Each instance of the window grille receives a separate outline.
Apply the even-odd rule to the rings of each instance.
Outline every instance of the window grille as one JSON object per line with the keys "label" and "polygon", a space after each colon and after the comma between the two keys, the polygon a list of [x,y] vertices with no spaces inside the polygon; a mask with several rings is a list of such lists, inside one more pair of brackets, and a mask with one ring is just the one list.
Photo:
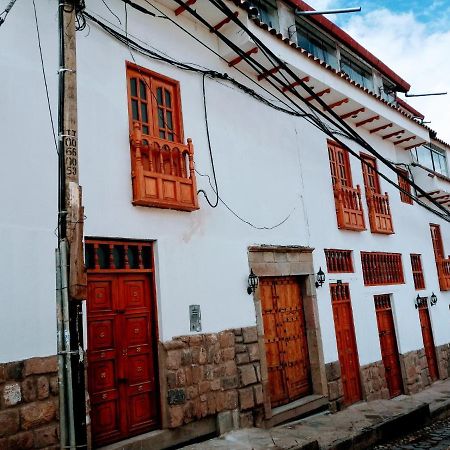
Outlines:
{"label": "window grille", "polygon": [[325,249],[325,253],[327,266],[327,271],[330,273],[350,273],[354,272],[352,257],[352,250]]}
{"label": "window grille", "polygon": [[404,284],[404,278],[402,262],[402,255],[398,253],[366,252],[361,252],[361,260],[363,272],[364,283],[366,286],[377,285]]}
{"label": "window grille", "polygon": [[[399,187],[411,194],[411,184],[399,175],[398,176],[398,181]],[[404,193],[400,191],[400,198],[402,202],[409,204],[413,204],[413,199]],[[397,173],[398,172],[405,177],[409,178],[409,174],[408,171],[401,169],[397,169]]]}
{"label": "window grille", "polygon": [[415,288],[417,290],[425,289],[425,283],[422,265],[421,259],[421,255],[419,254],[411,254],[410,256],[414,282]]}

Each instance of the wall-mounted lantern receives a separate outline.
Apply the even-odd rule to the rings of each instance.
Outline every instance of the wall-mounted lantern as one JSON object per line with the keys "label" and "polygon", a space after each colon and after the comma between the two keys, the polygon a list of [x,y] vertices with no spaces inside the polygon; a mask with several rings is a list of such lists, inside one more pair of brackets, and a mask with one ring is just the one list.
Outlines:
{"label": "wall-mounted lantern", "polygon": [[437,303],[437,297],[433,291],[432,294],[430,297],[430,305],[433,306]]}
{"label": "wall-mounted lantern", "polygon": [[320,287],[324,284],[325,280],[325,275],[320,266],[319,270],[316,275],[316,280],[315,284],[316,288]]}
{"label": "wall-mounted lantern", "polygon": [[255,292],[256,288],[258,287],[259,281],[258,277],[254,274],[253,270],[251,268],[251,271],[248,277],[248,283],[247,292],[249,295]]}
{"label": "wall-mounted lantern", "polygon": [[415,300],[415,308],[418,309],[420,307],[424,306],[424,304],[426,305],[428,298],[429,297],[422,297],[418,294]]}

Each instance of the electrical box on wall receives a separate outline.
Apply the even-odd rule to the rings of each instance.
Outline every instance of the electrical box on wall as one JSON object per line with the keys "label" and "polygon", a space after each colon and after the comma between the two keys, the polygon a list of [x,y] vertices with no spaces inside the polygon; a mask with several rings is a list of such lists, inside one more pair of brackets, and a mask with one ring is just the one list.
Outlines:
{"label": "electrical box on wall", "polygon": [[201,325],[201,314],[200,305],[191,305],[189,306],[190,326],[190,331],[199,332],[202,330]]}

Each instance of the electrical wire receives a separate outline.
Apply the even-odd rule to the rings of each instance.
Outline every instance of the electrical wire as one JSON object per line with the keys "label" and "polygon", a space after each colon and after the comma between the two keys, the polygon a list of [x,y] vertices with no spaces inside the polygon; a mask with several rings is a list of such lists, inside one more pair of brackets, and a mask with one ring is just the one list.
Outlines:
{"label": "electrical wire", "polygon": [[58,144],[57,143],[54,123],[49,94],[48,84],[47,81],[42,49],[40,35],[39,26],[36,8],[35,1],[36,0],[32,0],[33,7],[34,11],[35,22],[39,52],[42,72],[44,83],[47,101],[48,110],[53,138],[56,151],[59,154]]}
{"label": "electrical wire", "polygon": [[105,0],[102,0],[102,2],[108,10],[118,21],[121,26],[122,24],[122,23],[120,19],[111,9],[108,5]]}
{"label": "electrical wire", "polygon": [[16,2],[16,0],[11,0],[6,7],[0,14],[0,26],[5,22],[6,18],[10,12],[12,8]]}

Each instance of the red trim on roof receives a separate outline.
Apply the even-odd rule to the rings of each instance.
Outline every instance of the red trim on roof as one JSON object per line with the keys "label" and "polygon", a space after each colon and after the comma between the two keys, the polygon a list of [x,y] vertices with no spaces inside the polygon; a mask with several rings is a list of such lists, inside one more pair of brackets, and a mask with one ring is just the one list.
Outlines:
{"label": "red trim on roof", "polygon": [[412,114],[413,114],[413,116],[423,120],[425,117],[424,115],[419,112],[405,101],[402,99],[397,97],[396,99],[398,106],[406,110]]}
{"label": "red trim on roof", "polygon": [[[356,41],[349,35],[346,32],[322,15],[308,16],[308,19],[314,22],[332,35],[347,46],[361,57],[372,65],[383,74],[396,84],[398,89],[403,92],[408,92],[411,86],[391,69]],[[314,9],[302,0],[287,0],[287,1],[303,11],[310,11]]]}

